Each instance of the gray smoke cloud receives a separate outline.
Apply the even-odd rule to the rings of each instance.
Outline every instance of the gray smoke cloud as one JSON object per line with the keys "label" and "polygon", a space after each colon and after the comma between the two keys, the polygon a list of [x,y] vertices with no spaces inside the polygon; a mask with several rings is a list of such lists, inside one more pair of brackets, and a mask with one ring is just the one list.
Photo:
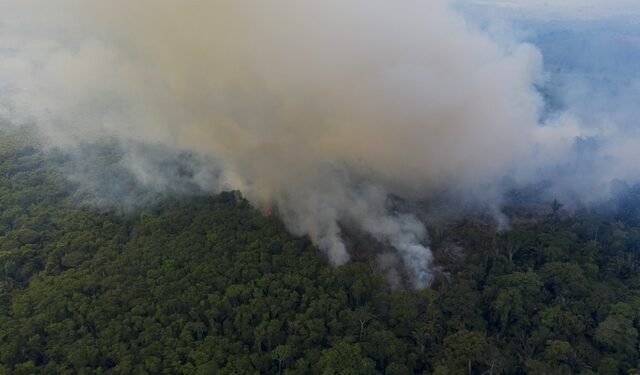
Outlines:
{"label": "gray smoke cloud", "polygon": [[640,3],[636,1],[620,0],[557,1],[551,6],[532,0],[519,1],[513,0],[479,1],[469,2],[463,7],[466,15],[475,20],[499,19],[502,24],[509,23],[519,31],[502,33],[509,36],[515,34],[537,46],[543,55],[545,74],[540,90],[546,99],[542,117],[544,123],[562,123],[565,130],[573,128],[576,138],[570,147],[564,149],[564,154],[541,168],[538,176],[554,182],[549,188],[549,194],[564,201],[580,204],[597,203],[611,197],[613,180],[621,180],[631,184],[637,183],[640,175],[636,166],[640,160],[637,150],[640,145],[640,113],[638,103],[640,96],[640,26],[637,20],[640,13]]}
{"label": "gray smoke cloud", "polygon": [[[428,286],[433,278],[426,228],[411,212],[398,212],[389,199],[390,193],[414,201],[447,190],[468,194],[497,212],[499,183],[506,176],[522,184],[535,180],[539,173],[570,157],[575,138],[585,133],[579,121],[564,115],[540,125],[543,101],[534,86],[544,80],[541,53],[530,44],[502,43],[469,24],[444,1],[396,0],[392,1],[336,0],[310,1],[288,0],[275,1],[219,0],[212,1],[126,0],[4,0],[0,6],[0,116],[14,123],[36,123],[50,144],[60,148],[114,137],[126,144],[148,144],[201,155],[199,160],[211,160],[220,169],[192,179],[207,190],[238,189],[257,206],[266,210],[275,207],[292,233],[309,236],[336,266],[351,259],[342,238],[341,225],[351,225],[396,249],[417,288]],[[152,171],[154,154],[139,147],[129,150],[124,161],[141,180],[152,185],[171,185]]]}

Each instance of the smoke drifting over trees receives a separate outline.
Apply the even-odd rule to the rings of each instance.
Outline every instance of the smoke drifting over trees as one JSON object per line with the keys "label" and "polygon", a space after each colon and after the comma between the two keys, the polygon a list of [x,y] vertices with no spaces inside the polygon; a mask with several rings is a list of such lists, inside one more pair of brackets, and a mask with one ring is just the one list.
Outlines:
{"label": "smoke drifting over trees", "polygon": [[[344,264],[350,257],[341,236],[340,225],[346,223],[395,248],[409,270],[416,287],[428,286],[432,278],[425,226],[410,212],[399,212],[387,201],[390,193],[415,202],[445,190],[470,196],[494,211],[499,204],[504,179],[523,185],[555,172],[575,158],[574,139],[579,136],[618,135],[612,127],[584,129],[577,121],[562,115],[555,121],[540,125],[543,101],[534,86],[543,82],[542,55],[529,44],[502,44],[470,25],[443,0],[363,1],[258,1],[232,0],[175,2],[166,0],[54,1],[5,1],[3,12],[0,71],[0,115],[14,124],[35,123],[52,146],[75,148],[80,143],[115,137],[125,144],[145,144],[194,153],[216,165],[216,173],[203,172],[202,187],[210,190],[239,189],[254,204],[265,209],[275,207],[293,234],[308,234],[334,264]],[[143,181],[153,184],[153,171],[144,159],[155,155],[135,146],[124,160]],[[613,171],[623,178],[630,151],[638,141],[627,138],[624,144],[610,142],[599,155],[610,154],[619,167]]]}

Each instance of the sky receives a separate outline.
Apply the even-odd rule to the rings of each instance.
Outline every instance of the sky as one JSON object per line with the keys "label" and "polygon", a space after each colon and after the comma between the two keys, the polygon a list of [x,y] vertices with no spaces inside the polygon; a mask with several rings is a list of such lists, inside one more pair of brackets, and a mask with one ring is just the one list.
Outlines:
{"label": "sky", "polygon": [[463,0],[456,3],[469,20],[490,27],[501,26],[493,33],[499,37],[503,35],[531,43],[539,49],[543,57],[546,78],[542,88],[546,96],[548,108],[570,111],[585,123],[611,122],[623,128],[637,128],[637,101],[640,95],[640,1],[634,0],[473,0]]}
{"label": "sky", "polygon": [[599,19],[617,17],[640,17],[640,1],[634,0],[470,0],[469,3],[476,5],[485,7],[510,11],[519,16],[552,19]]}

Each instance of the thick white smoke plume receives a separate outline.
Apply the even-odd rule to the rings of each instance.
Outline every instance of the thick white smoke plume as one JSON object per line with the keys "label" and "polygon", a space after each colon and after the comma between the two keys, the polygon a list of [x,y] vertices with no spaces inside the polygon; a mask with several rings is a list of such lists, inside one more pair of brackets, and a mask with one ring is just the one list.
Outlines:
{"label": "thick white smoke plume", "polygon": [[[396,249],[418,288],[431,282],[431,252],[426,245],[426,228],[410,212],[397,212],[388,202],[389,193],[416,201],[443,190],[473,191],[480,201],[487,197],[477,191],[488,188],[505,175],[527,180],[546,158],[561,157],[580,129],[557,125],[541,127],[538,123],[542,101],[533,86],[541,77],[541,57],[536,48],[526,44],[503,46],[470,26],[442,0],[251,0],[176,1],[172,0],[4,0],[0,6],[0,115],[14,123],[36,123],[57,147],[114,136],[126,141],[157,144],[206,156],[222,166],[221,175],[210,189],[238,189],[255,204],[266,209],[275,206],[292,233],[309,235],[335,265],[351,259],[341,236],[341,225],[351,225]],[[145,179],[150,179],[144,162],[131,162]]]}

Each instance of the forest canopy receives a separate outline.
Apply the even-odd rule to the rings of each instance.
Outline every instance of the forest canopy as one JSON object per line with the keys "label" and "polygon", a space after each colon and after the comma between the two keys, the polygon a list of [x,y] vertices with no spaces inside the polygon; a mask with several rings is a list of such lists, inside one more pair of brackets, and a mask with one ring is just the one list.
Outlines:
{"label": "forest canopy", "polygon": [[511,216],[526,216],[528,220],[514,220],[513,228],[500,232],[468,219],[442,228],[431,236],[435,249],[445,238],[465,250],[463,254],[438,253],[440,272],[431,288],[417,291],[391,287],[371,261],[359,260],[333,269],[308,239],[290,236],[276,217],[265,217],[236,192],[159,197],[133,210],[107,209],[77,198],[85,193],[63,174],[69,158],[31,146],[27,132],[17,130],[0,133],[0,374],[368,374],[615,374],[640,372],[640,233],[635,208],[640,202],[640,195],[628,186],[615,210],[563,211],[560,202],[550,203],[544,213],[509,212]]}

